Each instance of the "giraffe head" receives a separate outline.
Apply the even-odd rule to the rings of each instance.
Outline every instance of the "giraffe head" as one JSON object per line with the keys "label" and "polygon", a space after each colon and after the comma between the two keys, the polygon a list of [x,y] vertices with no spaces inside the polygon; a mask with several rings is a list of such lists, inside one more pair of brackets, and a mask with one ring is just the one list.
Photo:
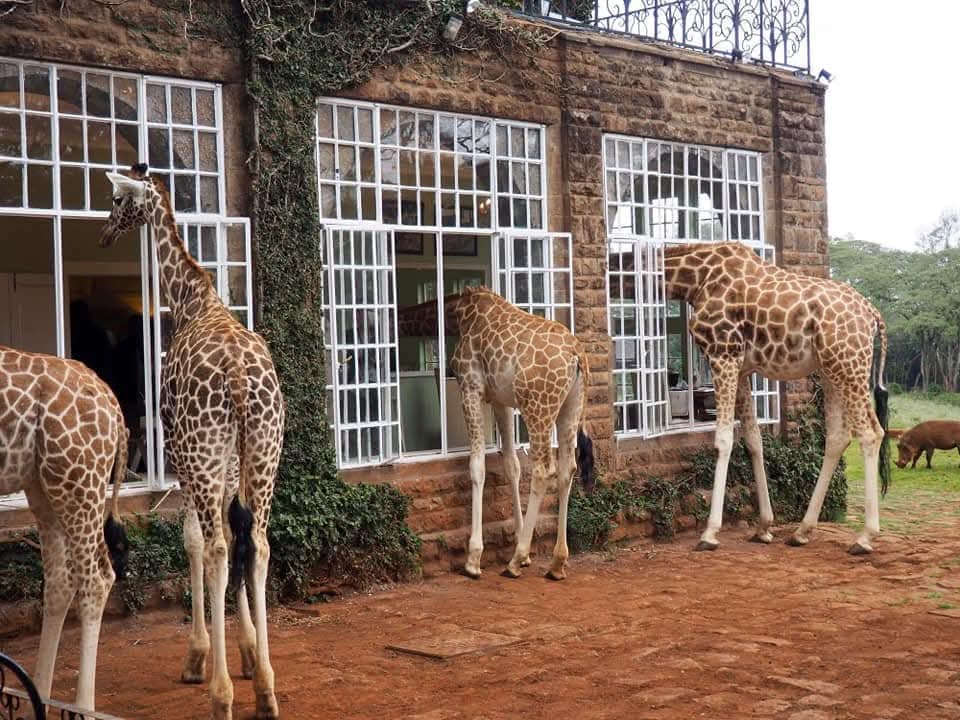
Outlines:
{"label": "giraffe head", "polygon": [[113,199],[111,213],[101,232],[99,243],[101,247],[108,247],[114,244],[120,236],[145,224],[149,216],[148,201],[154,180],[147,177],[147,164],[137,164],[132,167],[129,175],[112,172],[105,173],[113,186]]}

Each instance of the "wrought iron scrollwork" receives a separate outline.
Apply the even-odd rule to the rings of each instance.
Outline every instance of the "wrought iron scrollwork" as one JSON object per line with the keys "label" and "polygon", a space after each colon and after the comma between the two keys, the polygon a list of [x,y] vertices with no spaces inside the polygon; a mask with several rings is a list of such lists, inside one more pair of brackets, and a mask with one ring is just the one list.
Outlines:
{"label": "wrought iron scrollwork", "polygon": [[[0,718],[7,720],[45,720],[45,707],[31,679],[21,666],[5,655],[0,652]],[[22,688],[22,691],[11,687],[8,682],[11,675]]]}
{"label": "wrought iron scrollwork", "polygon": [[677,46],[730,57],[738,61],[751,61],[810,74],[809,0],[594,0],[526,0],[522,8],[525,13],[612,32],[633,35]]}

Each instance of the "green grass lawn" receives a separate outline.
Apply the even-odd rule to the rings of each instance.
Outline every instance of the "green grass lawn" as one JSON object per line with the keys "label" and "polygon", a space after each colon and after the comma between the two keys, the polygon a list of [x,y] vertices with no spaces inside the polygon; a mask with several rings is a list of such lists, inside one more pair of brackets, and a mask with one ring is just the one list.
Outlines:
{"label": "green grass lawn", "polygon": [[918,393],[904,393],[890,397],[890,427],[907,429],[922,421],[939,419],[950,420],[960,420],[960,405],[957,401],[960,396],[956,395],[944,394],[936,399]]}
{"label": "green grass lawn", "polygon": [[[883,531],[901,535],[912,535],[934,532],[939,528],[956,527],[960,521],[960,455],[955,451],[935,451],[932,461],[933,470],[926,470],[924,457],[919,460],[916,469],[892,467],[892,479],[888,493],[881,501],[881,527]],[[960,407],[951,403],[949,398],[935,400],[911,394],[901,394],[890,398],[891,419],[890,427],[908,428],[923,420],[940,419],[960,419]],[[854,440],[846,451],[848,486],[848,512],[846,524],[858,528],[862,525],[863,503],[863,463],[858,443]],[[896,440],[891,440],[891,456],[894,461],[897,457]]]}

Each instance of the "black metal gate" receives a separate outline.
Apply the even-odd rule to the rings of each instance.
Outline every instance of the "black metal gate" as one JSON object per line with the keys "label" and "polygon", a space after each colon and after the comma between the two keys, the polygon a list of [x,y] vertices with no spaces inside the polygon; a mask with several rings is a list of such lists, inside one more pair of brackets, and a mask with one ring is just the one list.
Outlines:
{"label": "black metal gate", "polygon": [[114,716],[83,710],[74,706],[50,700],[44,702],[37,691],[31,678],[20,665],[4,654],[0,653],[0,720],[48,720],[48,716],[64,720],[121,720]]}

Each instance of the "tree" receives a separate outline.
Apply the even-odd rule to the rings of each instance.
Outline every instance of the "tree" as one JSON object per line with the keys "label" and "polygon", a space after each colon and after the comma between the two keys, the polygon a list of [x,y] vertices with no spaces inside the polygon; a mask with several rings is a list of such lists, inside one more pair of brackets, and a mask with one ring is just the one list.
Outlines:
{"label": "tree", "polygon": [[943,211],[937,223],[932,230],[920,236],[916,244],[921,251],[927,253],[935,253],[945,250],[960,247],[960,210],[951,209]]}
{"label": "tree", "polygon": [[887,378],[908,387],[926,388],[935,383],[950,391],[956,391],[960,385],[960,284],[956,282],[957,269],[960,265],[960,250],[949,220],[944,223],[943,218],[928,243],[929,248],[941,247],[924,252],[906,252],[888,249],[874,243],[856,240],[833,240],[830,245],[831,277],[850,284],[875,304],[885,319],[888,330]]}

